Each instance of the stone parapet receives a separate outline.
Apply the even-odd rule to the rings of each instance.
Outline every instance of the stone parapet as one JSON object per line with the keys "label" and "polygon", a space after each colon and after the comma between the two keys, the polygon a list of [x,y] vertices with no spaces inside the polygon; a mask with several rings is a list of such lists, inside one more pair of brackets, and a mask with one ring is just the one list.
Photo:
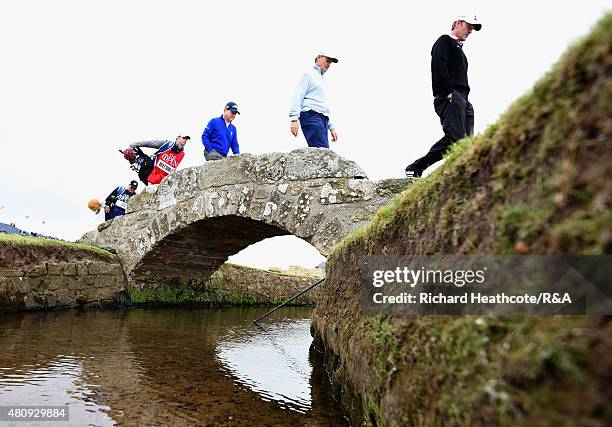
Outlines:
{"label": "stone parapet", "polygon": [[8,243],[0,240],[0,313],[61,307],[72,307],[92,303],[108,304],[115,302],[115,293],[124,288],[125,278],[122,268],[116,256],[69,245],[46,245],[41,238],[41,244]]}

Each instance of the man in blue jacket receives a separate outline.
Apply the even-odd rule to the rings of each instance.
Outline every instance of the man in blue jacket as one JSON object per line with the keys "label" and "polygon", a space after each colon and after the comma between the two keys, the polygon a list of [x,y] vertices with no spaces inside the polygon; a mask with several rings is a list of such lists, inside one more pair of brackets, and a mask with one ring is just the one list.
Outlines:
{"label": "man in blue jacket", "polygon": [[233,102],[228,102],[224,108],[223,114],[219,117],[214,118],[209,121],[202,135],[202,142],[204,146],[204,156],[207,161],[222,159],[227,156],[230,147],[234,155],[239,154],[239,147],[237,137],[237,132],[236,127],[231,123],[239,113],[238,106]]}

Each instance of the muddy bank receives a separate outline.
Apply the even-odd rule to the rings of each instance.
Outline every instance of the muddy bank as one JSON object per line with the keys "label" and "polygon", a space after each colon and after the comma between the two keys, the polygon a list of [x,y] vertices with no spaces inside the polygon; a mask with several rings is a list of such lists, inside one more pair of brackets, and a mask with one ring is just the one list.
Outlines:
{"label": "muddy bank", "polygon": [[123,288],[125,281],[123,271],[117,257],[108,252],[84,245],[71,244],[38,238],[3,236],[0,240],[0,312],[7,312],[64,307],[74,307],[94,303],[105,305],[113,304],[115,300],[115,293]]}
{"label": "muddy bank", "polygon": [[313,333],[318,344],[326,353],[326,364],[354,425],[610,425],[612,421],[612,323],[609,318],[580,316],[512,317],[442,316],[368,316],[362,311],[360,265],[367,255],[495,254],[612,254],[612,183],[608,177],[612,153],[612,88],[607,70],[612,67],[612,14],[608,14],[587,38],[569,50],[557,66],[483,134],[457,143],[444,165],[429,176],[415,183],[397,201],[378,212],[371,224],[340,243],[328,259],[326,281],[313,317]]}

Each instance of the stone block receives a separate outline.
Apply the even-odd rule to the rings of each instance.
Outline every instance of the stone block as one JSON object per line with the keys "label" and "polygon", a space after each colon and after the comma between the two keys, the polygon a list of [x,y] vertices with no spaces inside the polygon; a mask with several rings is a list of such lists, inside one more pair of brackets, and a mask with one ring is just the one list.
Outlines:
{"label": "stone block", "polygon": [[77,275],[80,276],[84,276],[88,275],[88,272],[87,265],[81,262],[77,264]]}
{"label": "stone block", "polygon": [[47,266],[47,274],[50,275],[56,275],[58,276],[62,274],[62,268],[61,264],[48,263]]}
{"label": "stone block", "polygon": [[66,286],[68,289],[73,290],[77,290],[82,289],[86,287],[86,284],[81,281],[80,278],[68,277],[66,279],[65,277]]}
{"label": "stone block", "polygon": [[77,268],[75,263],[67,263],[62,265],[62,274],[65,276],[75,276],[77,273]]}
{"label": "stone block", "polygon": [[331,150],[322,149],[302,148],[293,151],[287,154],[287,159],[285,173],[289,179],[298,180],[303,180],[317,178],[346,177],[357,178],[367,178],[365,172],[354,162],[339,156]]}
{"label": "stone block", "polygon": [[121,290],[125,288],[125,284],[123,279],[121,280],[113,280],[111,286],[113,290],[118,291],[116,290]]}
{"label": "stone block", "polygon": [[64,282],[63,278],[59,276],[48,276],[44,278],[43,279],[42,286],[47,288],[48,290],[53,291],[63,288]]}
{"label": "stone block", "polygon": [[105,222],[98,225],[97,230],[99,232],[101,232],[111,226],[113,222],[113,219],[110,220]]}
{"label": "stone block", "polygon": [[30,277],[37,277],[44,276],[48,274],[46,264],[42,264],[35,267],[35,269],[31,272],[29,274]]}
{"label": "stone block", "polygon": [[375,183],[376,193],[381,196],[387,197],[391,197],[402,192],[404,190],[413,182],[412,180],[403,178],[404,179],[388,179],[379,181]]}
{"label": "stone block", "polygon": [[0,276],[9,277],[20,277],[24,275],[24,274],[21,270],[9,269],[0,269]]}
{"label": "stone block", "polygon": [[32,291],[37,290],[42,287],[43,279],[42,277],[30,277],[28,278],[23,278],[28,280],[31,292]]}
{"label": "stone block", "polygon": [[86,295],[87,291],[76,291],[75,295],[75,299],[76,303],[80,305],[85,304],[90,301],[89,300],[87,294]]}
{"label": "stone block", "polygon": [[79,243],[94,244],[97,240],[99,238],[97,230],[93,230],[84,234],[78,241]]}
{"label": "stone block", "polygon": [[99,288],[112,287],[114,284],[111,276],[107,275],[97,275],[94,280],[94,286],[95,288]]}
{"label": "stone block", "polygon": [[269,197],[270,196],[270,192],[266,189],[262,188],[259,188],[254,191],[254,198],[257,199],[265,199]]}
{"label": "stone block", "polygon": [[153,216],[153,212],[146,211],[144,212],[139,212],[136,217],[136,223],[139,224],[147,224],[149,221]]}
{"label": "stone block", "polygon": [[98,262],[99,268],[101,273],[99,274],[107,275],[111,274],[112,269],[112,265],[104,262],[100,262],[99,264]]}
{"label": "stone block", "polygon": [[74,291],[71,291],[67,289],[57,289],[59,290],[55,291],[55,295],[57,299],[57,304],[60,305],[69,305],[74,303],[75,302],[74,295]]}
{"label": "stone block", "polygon": [[101,264],[100,263],[92,262],[88,262],[87,265],[88,273],[91,275],[98,275],[103,273],[101,268]]}
{"label": "stone block", "polygon": [[16,278],[11,278],[10,284],[10,288],[11,288],[13,292],[22,293],[28,293],[30,290],[30,286],[28,278],[18,277],[14,277]]}
{"label": "stone block", "polygon": [[130,213],[142,210],[146,205],[152,201],[153,197],[151,192],[147,191],[144,191],[136,195],[130,199],[130,204],[129,202],[128,207],[126,210],[126,218]]}
{"label": "stone block", "polygon": [[119,276],[123,281],[124,272],[123,274],[123,269],[120,264],[112,264],[110,274],[114,276]]}
{"label": "stone block", "polygon": [[87,289],[84,293],[87,302],[100,301],[113,301],[115,293],[114,289],[110,288],[96,288],[92,289]]}

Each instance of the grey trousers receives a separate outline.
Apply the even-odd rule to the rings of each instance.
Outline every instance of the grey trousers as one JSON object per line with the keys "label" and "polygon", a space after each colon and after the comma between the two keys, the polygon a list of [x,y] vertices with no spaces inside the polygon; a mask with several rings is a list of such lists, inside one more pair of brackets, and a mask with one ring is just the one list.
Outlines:
{"label": "grey trousers", "polygon": [[210,161],[223,159],[224,155],[223,157],[218,151],[214,150],[214,149],[209,152],[205,149],[204,150],[204,156],[206,161]]}

